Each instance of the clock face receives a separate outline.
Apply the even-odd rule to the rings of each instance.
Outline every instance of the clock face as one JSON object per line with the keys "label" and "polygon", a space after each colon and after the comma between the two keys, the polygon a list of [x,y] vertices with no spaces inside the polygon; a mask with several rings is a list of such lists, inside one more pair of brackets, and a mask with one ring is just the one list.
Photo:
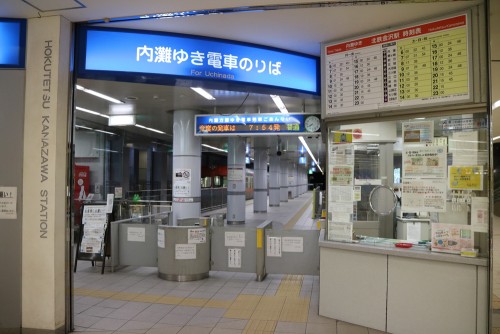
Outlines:
{"label": "clock face", "polygon": [[320,121],[319,117],[315,116],[308,116],[305,120],[304,125],[307,132],[315,132],[320,129]]}

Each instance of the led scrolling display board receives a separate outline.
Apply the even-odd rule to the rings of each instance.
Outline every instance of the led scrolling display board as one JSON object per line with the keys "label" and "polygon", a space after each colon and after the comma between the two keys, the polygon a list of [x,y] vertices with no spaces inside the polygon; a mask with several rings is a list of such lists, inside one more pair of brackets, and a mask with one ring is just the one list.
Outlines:
{"label": "led scrolling display board", "polygon": [[225,115],[196,115],[195,120],[195,135],[200,136],[226,136],[247,134],[256,135],[267,135],[271,134],[288,135],[295,135],[316,133],[320,131],[320,123],[321,115],[317,114],[287,114],[275,113],[273,114],[244,114],[224,116]]}
{"label": "led scrolling display board", "polygon": [[469,14],[459,15],[382,33],[341,42],[323,44],[324,102],[325,117],[334,116],[362,111],[372,111],[405,107],[423,106],[432,104],[455,103],[471,100],[472,82],[470,69],[469,43],[470,29]]}
{"label": "led scrolling display board", "polygon": [[177,78],[191,80],[208,80],[226,83],[273,87],[301,93],[319,95],[319,58],[307,55],[261,46],[220,39],[214,39],[198,36],[164,33],[148,31],[86,27],[81,27],[78,31],[80,40],[78,72],[80,77],[97,78],[106,74],[114,74],[122,80],[133,81],[141,74],[141,80],[163,83],[169,80],[174,83]]}
{"label": "led scrolling display board", "polygon": [[25,64],[26,36],[26,20],[22,19],[14,19],[0,18],[0,68],[24,68]]}

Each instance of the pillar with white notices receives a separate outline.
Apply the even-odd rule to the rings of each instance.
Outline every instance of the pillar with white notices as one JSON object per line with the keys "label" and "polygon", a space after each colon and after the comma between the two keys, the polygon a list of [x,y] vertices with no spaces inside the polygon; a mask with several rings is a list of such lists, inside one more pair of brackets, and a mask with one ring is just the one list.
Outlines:
{"label": "pillar with white notices", "polygon": [[280,202],[288,202],[288,160],[284,157],[280,157]]}
{"label": "pillar with white notices", "polygon": [[267,213],[267,196],[268,190],[267,167],[268,158],[267,149],[267,141],[263,138],[258,137],[254,139],[255,144],[254,151],[254,213]]}
{"label": "pillar with white notices", "polygon": [[272,152],[269,156],[269,207],[276,207],[280,206],[280,189],[281,191],[280,183],[281,179],[280,166],[280,156],[277,156],[276,152]]}
{"label": "pillar with white notices", "polygon": [[245,184],[246,168],[245,164],[246,142],[246,138],[238,137],[228,137],[228,157],[227,166],[228,170],[227,175],[228,182],[227,191],[227,224],[234,225],[245,223],[245,205],[246,201],[245,190]]}
{"label": "pillar with white notices", "polygon": [[172,203],[173,225],[177,225],[177,219],[193,218],[200,217],[201,211],[201,141],[200,137],[194,136],[194,121],[195,111],[191,110],[175,110],[173,117],[173,155],[172,172],[173,176],[172,195]]}

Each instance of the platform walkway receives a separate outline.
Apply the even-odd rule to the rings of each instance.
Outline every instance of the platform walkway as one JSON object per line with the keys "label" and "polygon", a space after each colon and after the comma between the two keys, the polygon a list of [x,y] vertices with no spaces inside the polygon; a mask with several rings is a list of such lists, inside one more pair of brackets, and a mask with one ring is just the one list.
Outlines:
{"label": "platform walkway", "polygon": [[[307,334],[372,334],[381,333],[324,317],[318,315],[319,305],[319,277],[311,275],[270,274],[261,282],[257,282],[255,273],[246,273],[215,271],[210,271],[208,279],[191,282],[173,282],[159,279],[157,267],[129,267],[113,272],[106,268],[104,275],[100,275],[100,266],[92,267],[89,262],[82,262],[74,276],[74,323],[76,332],[108,334],[113,333],[183,334],[223,334],[284,333]],[[310,229],[316,228],[316,224],[311,218],[312,193],[306,193],[277,207],[269,208],[268,214],[254,213],[252,202],[247,203],[247,224],[256,224],[264,220],[271,219],[277,228]]]}

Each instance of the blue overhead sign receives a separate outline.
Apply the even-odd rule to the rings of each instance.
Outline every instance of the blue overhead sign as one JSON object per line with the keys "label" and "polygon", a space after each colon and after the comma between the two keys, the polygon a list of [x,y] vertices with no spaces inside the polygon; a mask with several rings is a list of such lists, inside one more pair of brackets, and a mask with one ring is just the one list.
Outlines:
{"label": "blue overhead sign", "polygon": [[272,114],[241,114],[228,116],[220,115],[195,115],[195,135],[202,136],[227,135],[270,135],[268,134],[292,135],[309,134],[319,132],[320,128],[320,114],[289,114],[276,113]]}
{"label": "blue overhead sign", "polygon": [[137,73],[160,76],[174,76],[197,80],[214,80],[232,83],[257,84],[311,94],[319,95],[319,58],[307,55],[289,52],[283,50],[219,39],[212,39],[196,36],[133,30],[82,27],[80,37],[85,43],[82,47],[83,51],[80,55],[81,61],[79,67],[80,72],[96,71]]}
{"label": "blue overhead sign", "polygon": [[25,65],[26,33],[26,20],[22,19],[14,19],[0,18],[0,68],[23,68]]}

